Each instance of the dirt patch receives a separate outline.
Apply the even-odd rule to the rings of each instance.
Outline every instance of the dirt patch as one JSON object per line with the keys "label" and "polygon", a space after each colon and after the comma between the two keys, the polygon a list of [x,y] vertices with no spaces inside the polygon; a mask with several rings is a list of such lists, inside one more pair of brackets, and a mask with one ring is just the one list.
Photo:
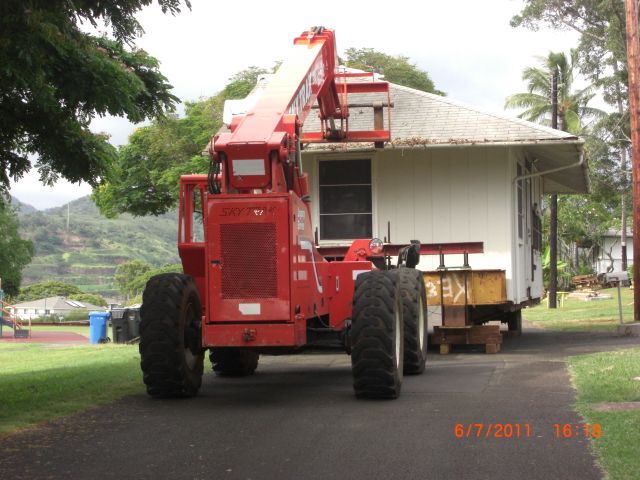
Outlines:
{"label": "dirt patch", "polygon": [[600,412],[619,411],[640,410],[640,401],[633,401],[631,402],[608,402],[597,404],[592,407],[595,410]]}
{"label": "dirt patch", "polygon": [[30,338],[16,338],[3,336],[1,340],[4,343],[40,343],[63,344],[88,344],[88,338],[82,335],[76,333],[70,332],[33,331],[32,330]]}

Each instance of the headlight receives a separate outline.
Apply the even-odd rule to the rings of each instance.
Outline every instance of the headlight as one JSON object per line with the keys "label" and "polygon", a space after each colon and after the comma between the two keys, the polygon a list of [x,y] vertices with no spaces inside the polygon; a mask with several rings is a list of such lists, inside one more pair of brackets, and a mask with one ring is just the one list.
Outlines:
{"label": "headlight", "polygon": [[376,255],[378,255],[382,253],[384,248],[384,244],[383,241],[378,238],[374,238],[370,241],[369,246],[370,252]]}

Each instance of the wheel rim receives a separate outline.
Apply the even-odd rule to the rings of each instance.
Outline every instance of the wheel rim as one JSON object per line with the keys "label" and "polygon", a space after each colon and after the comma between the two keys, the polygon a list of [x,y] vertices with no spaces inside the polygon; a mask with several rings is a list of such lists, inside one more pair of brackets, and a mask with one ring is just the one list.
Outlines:
{"label": "wheel rim", "polygon": [[191,370],[195,368],[197,361],[197,356],[193,354],[193,353],[187,344],[186,339],[190,338],[187,333],[187,330],[194,327],[192,327],[194,319],[194,310],[193,305],[190,301],[185,309],[184,338],[184,357],[186,366]]}
{"label": "wheel rim", "polygon": [[400,310],[402,307],[397,302],[394,314],[395,326],[395,359],[396,369],[399,369],[400,364],[401,346],[401,325]]}

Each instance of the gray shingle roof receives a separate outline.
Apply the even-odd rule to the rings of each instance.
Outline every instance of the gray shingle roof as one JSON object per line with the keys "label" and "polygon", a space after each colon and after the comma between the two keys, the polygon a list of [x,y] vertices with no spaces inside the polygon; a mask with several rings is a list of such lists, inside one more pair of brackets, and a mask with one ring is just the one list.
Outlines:
{"label": "gray shingle roof", "polygon": [[[385,144],[384,149],[483,145],[490,146],[494,145],[517,146],[531,158],[535,159],[538,172],[544,172],[543,193],[588,193],[588,180],[586,172],[586,163],[582,162],[584,140],[571,134],[513,117],[484,111],[448,98],[390,83],[392,107],[391,112],[391,141]],[[305,149],[310,153],[350,150],[372,150],[373,143],[318,143],[305,145]],[[373,108],[350,108],[349,131],[368,130],[373,129]],[[356,94],[350,96],[350,103],[365,104],[378,101],[387,102],[386,94]],[[303,132],[316,132],[320,130],[318,109],[311,111],[304,125]],[[384,108],[384,116],[387,129],[387,108]],[[229,131],[225,126],[219,132]]]}
{"label": "gray shingle roof", "polygon": [[[579,140],[574,135],[520,119],[482,111],[474,107],[440,96],[391,83],[391,95],[394,106],[391,111],[391,131],[392,145],[466,143],[524,143],[559,140]],[[373,127],[373,108],[351,108],[349,122],[350,130],[367,130]],[[312,131],[319,129],[318,115],[315,110],[306,121],[304,131]],[[382,100],[380,94],[353,95],[352,101],[360,103]]]}
{"label": "gray shingle roof", "polygon": [[[483,111],[471,106],[440,96],[390,83],[391,97],[394,106],[391,110],[391,141],[385,145],[385,149],[457,146],[494,145],[517,146],[526,152],[527,156],[536,160],[537,172],[550,172],[544,175],[543,189],[545,193],[588,193],[588,181],[585,162],[578,164],[581,158],[584,140],[572,134],[520,119]],[[348,127],[352,131],[373,129],[373,108],[351,108]],[[307,144],[306,149],[314,152],[369,149],[374,145],[361,143],[331,144]],[[317,111],[313,111],[305,123],[304,131],[318,131],[320,127]],[[354,95],[350,102],[364,103],[387,100],[379,95]],[[385,128],[387,119],[385,110]]]}
{"label": "gray shingle roof", "polygon": [[31,301],[18,303],[12,306],[15,308],[20,309],[36,309],[59,310],[97,310],[102,311],[106,308],[83,302],[73,301],[61,296],[54,296]]}

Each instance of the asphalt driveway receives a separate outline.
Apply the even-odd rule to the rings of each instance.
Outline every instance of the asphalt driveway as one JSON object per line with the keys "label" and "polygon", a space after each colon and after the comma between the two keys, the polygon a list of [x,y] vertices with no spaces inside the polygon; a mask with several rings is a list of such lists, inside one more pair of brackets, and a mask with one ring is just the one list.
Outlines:
{"label": "asphalt driveway", "polygon": [[[638,338],[620,338],[607,334],[555,333],[528,329],[522,337],[507,339],[498,355],[467,351],[444,356],[432,353],[424,376],[405,377],[401,399],[393,401],[364,401],[353,398],[349,358],[345,355],[323,354],[263,358],[255,376],[241,379],[227,379],[206,374],[200,396],[187,400],[154,400],[142,395],[127,397],[115,403],[61,419],[0,440],[0,479],[64,478],[69,479],[143,478],[202,479],[513,479],[602,479],[602,474],[590,452],[588,441],[582,438],[555,439],[553,423],[578,423],[582,421],[571,408],[574,398],[565,363],[566,356],[640,344]],[[512,438],[495,438],[496,425],[511,424]],[[483,424],[480,438],[475,426],[469,431],[469,424]],[[464,429],[460,439],[455,433],[457,423]]]}

